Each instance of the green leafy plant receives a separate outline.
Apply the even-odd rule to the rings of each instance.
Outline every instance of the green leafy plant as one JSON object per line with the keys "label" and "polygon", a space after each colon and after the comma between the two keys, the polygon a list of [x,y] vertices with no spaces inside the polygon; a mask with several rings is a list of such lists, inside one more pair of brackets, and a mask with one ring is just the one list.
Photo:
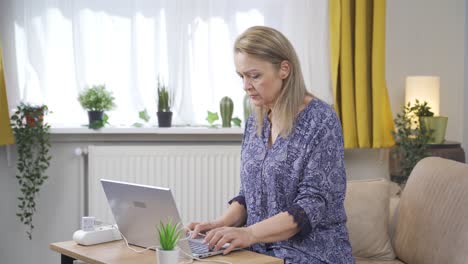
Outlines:
{"label": "green leafy plant", "polygon": [[[219,114],[216,112],[207,111],[207,115],[206,119],[208,123],[209,123],[211,127],[219,127],[220,125],[215,123],[218,119],[219,121]],[[237,117],[233,117],[231,120],[231,123],[236,126],[240,127],[242,122],[242,120],[241,119]]]}
{"label": "green leafy plant", "polygon": [[165,224],[161,221],[158,227],[157,228],[159,236],[159,240],[161,248],[164,250],[174,250],[181,236],[180,223],[175,224],[169,219],[167,223]]}
{"label": "green leafy plant", "polygon": [[[147,111],[147,109],[143,109],[145,110],[139,112],[139,119],[145,122],[146,123],[148,123],[151,117],[149,115]],[[132,125],[135,127],[141,127],[144,125],[142,124],[143,123],[137,122]]]}
{"label": "green leafy plant", "polygon": [[233,117],[231,121],[234,125],[240,127],[242,122],[242,121],[241,119],[237,117]]}
{"label": "green leafy plant", "polygon": [[18,206],[19,212],[16,214],[22,223],[29,228],[26,232],[29,239],[32,239],[32,233],[34,228],[33,221],[33,217],[36,211],[36,199],[43,184],[48,178],[45,173],[49,166],[51,161],[49,134],[50,126],[43,122],[43,116],[48,113],[48,107],[45,105],[37,106],[21,103],[11,117],[11,125],[14,134],[17,151],[17,173],[16,177],[18,181],[21,193],[18,199],[19,203]]}
{"label": "green leafy plant", "polygon": [[431,108],[426,101],[422,102],[419,102],[418,98],[417,100],[416,98],[414,106],[411,107],[410,110],[412,112],[418,117],[429,117],[434,116],[434,113],[430,110]]}
{"label": "green leafy plant", "polygon": [[213,123],[218,120],[219,120],[219,116],[217,112],[215,112],[207,111],[207,115],[206,119],[210,125],[210,126],[214,127],[217,126]]}
{"label": "green leafy plant", "polygon": [[403,106],[402,112],[397,114],[397,116],[394,120],[396,129],[392,134],[397,144],[395,150],[400,156],[400,166],[403,179],[402,183],[406,182],[410,174],[417,162],[429,155],[427,151],[427,145],[432,135],[432,131],[425,128],[424,126],[420,125],[420,117],[433,114],[429,109],[426,102],[421,103],[417,100],[415,105],[408,104]]}
{"label": "green leafy plant", "polygon": [[81,105],[85,110],[92,111],[105,111],[112,110],[115,106],[114,102],[115,98],[113,97],[111,92],[107,90],[104,84],[102,85],[94,85],[84,90],[79,94],[78,99]]}
{"label": "green leafy plant", "polygon": [[172,104],[171,105],[172,96],[169,95],[169,91],[165,85],[161,83],[161,82],[158,76],[157,90],[158,94],[158,112],[170,112]]}

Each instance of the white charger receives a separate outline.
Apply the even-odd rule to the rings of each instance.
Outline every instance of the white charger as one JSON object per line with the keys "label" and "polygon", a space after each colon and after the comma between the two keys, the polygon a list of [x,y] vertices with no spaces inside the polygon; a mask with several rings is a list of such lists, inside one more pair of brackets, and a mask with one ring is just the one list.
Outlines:
{"label": "white charger", "polygon": [[96,217],[92,216],[84,216],[86,217],[82,217],[81,222],[81,230],[86,231],[94,231],[94,229]]}
{"label": "white charger", "polygon": [[79,230],[73,233],[73,240],[77,243],[83,245],[91,245],[108,242],[122,239],[121,235],[118,229],[111,225],[107,225],[109,226],[104,226],[96,228],[92,231],[87,231]]}
{"label": "white charger", "polygon": [[73,236],[73,240],[77,243],[83,245],[92,245],[122,239],[121,235],[117,227],[113,225],[100,226],[96,226],[97,221],[95,217],[91,216],[82,217],[81,226],[82,229],[74,232]]}

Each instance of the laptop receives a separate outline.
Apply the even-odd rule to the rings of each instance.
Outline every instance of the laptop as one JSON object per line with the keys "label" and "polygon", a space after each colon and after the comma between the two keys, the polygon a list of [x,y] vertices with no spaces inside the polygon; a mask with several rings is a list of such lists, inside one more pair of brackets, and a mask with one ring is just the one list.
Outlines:
{"label": "laptop", "polygon": [[[101,183],[117,225],[120,231],[125,237],[129,244],[145,248],[159,246],[157,226],[161,221],[166,222],[168,218],[174,223],[181,223],[180,216],[170,188],[166,188],[123,182],[101,179]],[[195,239],[183,239],[178,242],[179,248],[186,253],[191,255],[196,258],[205,258],[210,256],[222,254],[223,250],[215,251],[208,250],[208,246],[203,243],[201,238]]]}

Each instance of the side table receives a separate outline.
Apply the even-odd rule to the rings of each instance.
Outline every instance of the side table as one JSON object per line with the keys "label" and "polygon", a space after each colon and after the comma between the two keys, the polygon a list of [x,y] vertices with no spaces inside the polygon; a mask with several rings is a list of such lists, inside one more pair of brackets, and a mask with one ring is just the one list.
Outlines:
{"label": "side table", "polygon": [[[464,163],[466,162],[465,153],[459,142],[451,141],[445,141],[441,144],[428,144],[427,147],[430,156],[434,156],[452,160]],[[399,154],[393,152],[396,147],[393,147],[389,156],[389,166],[390,180],[397,183],[402,183],[403,179],[400,166],[400,162],[401,158]]]}

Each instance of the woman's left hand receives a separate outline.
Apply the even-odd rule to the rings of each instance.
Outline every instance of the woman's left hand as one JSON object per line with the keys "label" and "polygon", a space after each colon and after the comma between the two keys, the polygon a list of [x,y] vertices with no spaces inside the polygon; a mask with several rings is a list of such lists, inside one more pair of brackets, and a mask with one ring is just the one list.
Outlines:
{"label": "woman's left hand", "polygon": [[217,251],[221,249],[225,243],[231,243],[223,252],[223,254],[227,254],[236,248],[243,248],[251,246],[253,244],[257,243],[255,237],[252,232],[251,228],[240,227],[242,228],[234,227],[221,227],[212,230],[208,232],[205,238],[204,242],[208,243],[208,247]]}

